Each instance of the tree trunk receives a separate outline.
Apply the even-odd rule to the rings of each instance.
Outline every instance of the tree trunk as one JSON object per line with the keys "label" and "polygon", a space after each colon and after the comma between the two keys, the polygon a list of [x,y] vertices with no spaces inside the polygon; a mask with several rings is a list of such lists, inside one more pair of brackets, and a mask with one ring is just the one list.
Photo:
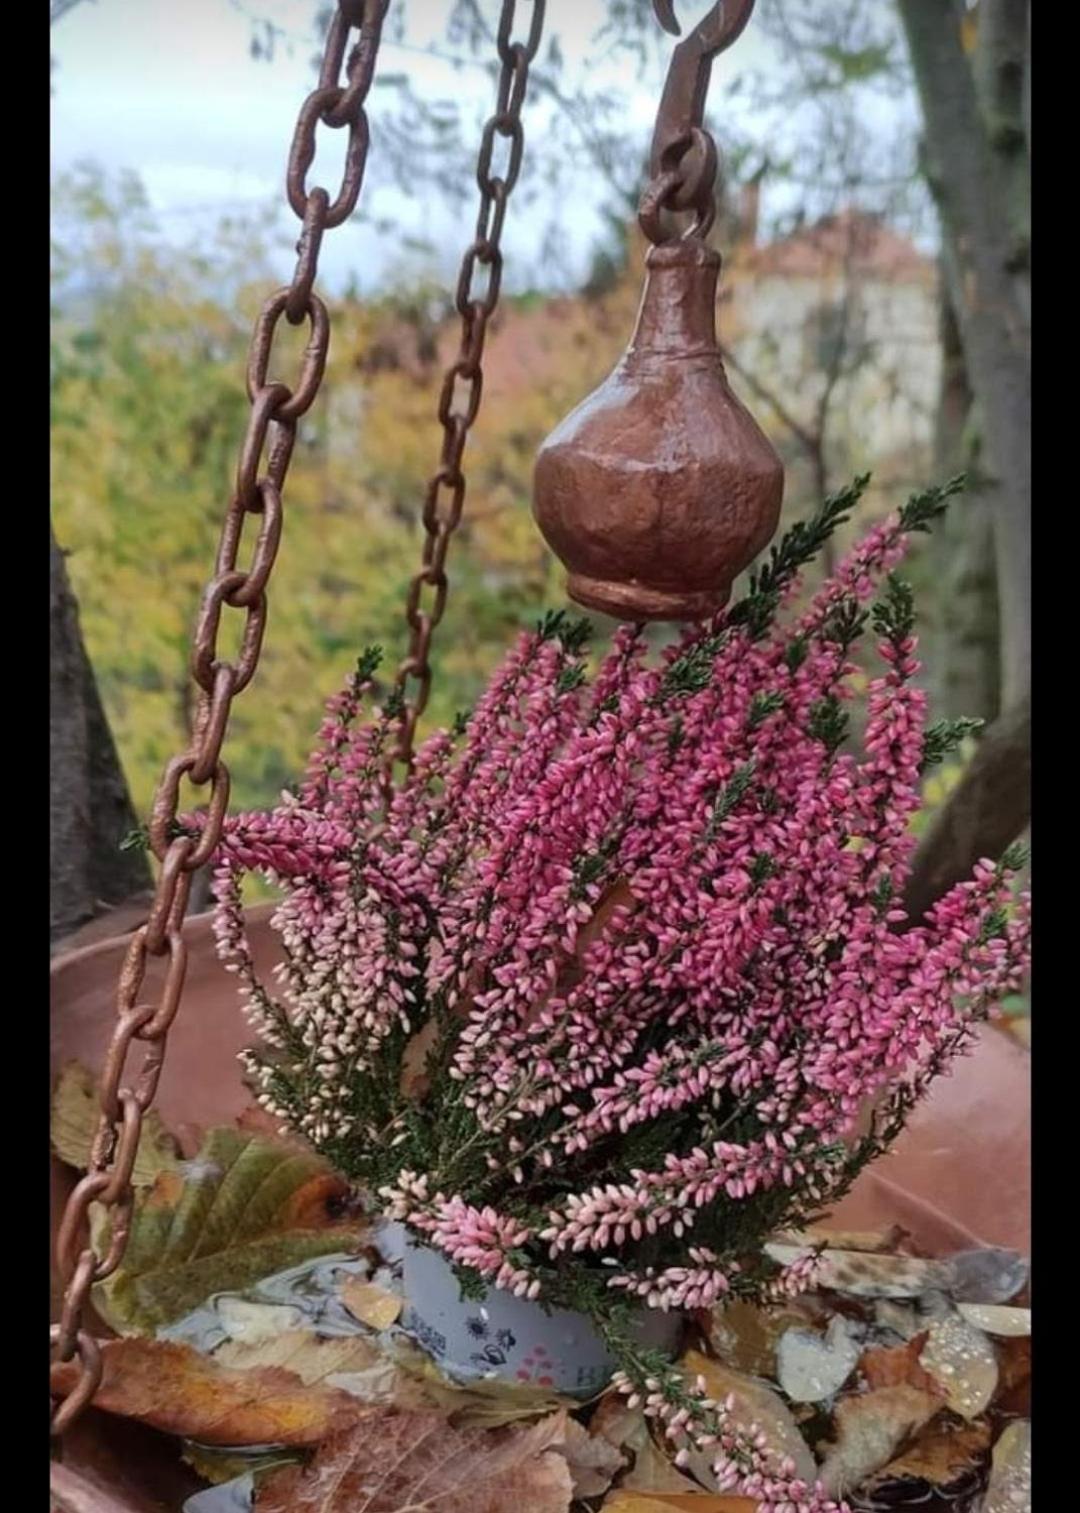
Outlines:
{"label": "tree trunk", "polygon": [[[997,581],[1002,637],[1002,708],[1021,699],[1030,687],[1030,522],[1031,500],[1030,441],[1030,333],[1027,312],[1027,233],[1017,188],[1026,173],[1025,139],[983,117],[974,71],[963,51],[958,14],[941,0],[898,0],[921,99],[925,125],[927,179],[941,215],[947,275],[985,438],[985,462],[996,486],[993,508]],[[987,26],[996,52],[1016,8],[1013,0],[982,0],[979,28]],[[987,62],[982,72],[1000,79],[1003,66]],[[1021,32],[1019,65],[1023,67],[1023,36]],[[1018,112],[1022,98],[1022,87],[1015,97]]]}
{"label": "tree trunk", "polygon": [[987,732],[970,767],[917,854],[907,900],[910,913],[918,916],[979,857],[996,855],[1025,829],[1030,813],[1031,528],[1028,153],[1026,73],[1029,42],[1029,0],[979,0],[975,54],[970,63],[961,41],[961,7],[941,0],[898,0],[923,111],[925,173],[942,221],[944,265],[983,441],[982,470],[992,522],[1001,655],[1000,708],[1005,711]]}
{"label": "tree trunk", "polygon": [[104,909],[150,887],[150,870],[144,853],[120,850],[120,841],[137,825],[126,785],[79,628],[77,604],[69,584],[65,561],[50,525],[50,937],[54,941],[72,931]]}
{"label": "tree trunk", "polygon": [[992,502],[978,463],[979,441],[975,410],[958,326],[944,278],[940,289],[941,309],[942,375],[934,443],[934,473],[941,479],[965,470],[969,479],[967,491],[955,502],[933,537],[937,610],[936,625],[934,707],[936,716],[952,719],[974,715],[990,724],[999,712],[1000,657],[998,611],[994,560]]}

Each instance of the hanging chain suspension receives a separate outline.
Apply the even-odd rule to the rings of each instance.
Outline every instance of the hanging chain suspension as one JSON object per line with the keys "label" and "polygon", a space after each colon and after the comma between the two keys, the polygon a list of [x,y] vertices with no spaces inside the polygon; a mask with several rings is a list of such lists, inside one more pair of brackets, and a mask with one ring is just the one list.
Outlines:
{"label": "hanging chain suspension", "polygon": [[[53,1409],[52,1433],[63,1434],[94,1397],[104,1371],[99,1344],[81,1325],[90,1288],[116,1271],[123,1259],[133,1214],[132,1176],[144,1117],[153,1100],[162,1068],[168,1031],[179,1005],[188,957],[182,929],[193,874],[209,860],[220,841],[229,795],[229,771],[220,757],[233,698],[249,684],[258,661],[267,615],[267,586],[281,538],[283,487],[299,419],[311,406],[323,377],[329,341],[329,313],[312,290],[323,232],[343,223],[357,205],[370,141],[365,107],[389,0],[339,0],[326,40],[318,85],[301,108],[288,158],[287,199],[302,223],[293,283],[269,297],[256,320],[246,372],[251,409],[211,580],[205,591],[194,636],[191,666],[199,697],[191,747],[168,763],[153,803],[149,831],[160,874],[148,921],[133,936],[120,975],[115,1026],[105,1058],[100,1091],[101,1114],[86,1173],[70,1195],[57,1236],[57,1261],[65,1289],[60,1323],[50,1327],[51,1346],[60,1362],[78,1357],[82,1370],[75,1388]],[[349,132],[343,183],[334,201],[323,187],[306,187],[320,125]],[[294,388],[270,378],[274,334],[282,315],[292,326],[308,321],[309,339]],[[183,778],[198,787],[210,785],[205,824],[198,838],[176,832]],[[219,657],[216,638],[225,608],[244,611],[243,641],[235,664]],[[89,1210],[96,1202],[109,1213],[109,1242],[104,1256],[84,1241]],[[167,958],[164,986],[156,1003],[139,1002],[150,958]],[[249,568],[236,566],[245,519],[250,514],[260,519]],[[136,1040],[145,1050],[137,1072],[127,1065]],[[352,30],[360,34],[345,58]]]}
{"label": "hanging chain suspension", "polygon": [[[678,235],[705,238],[715,218],[715,184],[719,163],[716,143],[703,124],[713,59],[735,42],[750,19],[756,0],[719,0],[674,50],[658,112],[650,154],[650,178],[639,203],[639,225],[654,245]],[[677,35],[679,31],[672,0],[653,0],[654,10],[664,29]],[[683,232],[674,232],[665,224],[664,215],[693,211],[693,220]]]}
{"label": "hanging chain suspension", "polygon": [[[410,581],[405,612],[409,633],[409,652],[398,668],[396,682],[402,701],[398,738],[387,774],[388,787],[394,761],[411,766],[417,723],[428,702],[432,677],[429,655],[433,634],[444,613],[449,586],[445,567],[450,538],[461,520],[466,490],[463,456],[469,431],[479,412],[483,381],[482,360],[487,329],[498,303],[503,265],[501,238],[509,199],[520,173],[524,147],[521,113],[526,94],[530,66],[541,42],[546,0],[532,0],[532,13],[525,41],[512,41],[518,0],[503,0],[497,32],[497,50],[501,65],[495,109],[484,125],[476,172],[480,201],[475,236],[463,255],[456,293],[456,308],[462,321],[459,354],[444,375],[437,411],[443,434],[439,463],[428,484],[422,514],[425,535],[420,569]],[[491,172],[497,137],[507,141],[506,160],[500,173]]]}

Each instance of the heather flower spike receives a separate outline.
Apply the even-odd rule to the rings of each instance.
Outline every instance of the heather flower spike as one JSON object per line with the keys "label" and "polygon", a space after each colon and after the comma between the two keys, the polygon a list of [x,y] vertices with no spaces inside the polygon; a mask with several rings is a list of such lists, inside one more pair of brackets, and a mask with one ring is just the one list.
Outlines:
{"label": "heather flower spike", "polygon": [[[620,1385],[665,1426],[675,1448],[711,1447],[721,1484],[777,1506],[823,1511],[835,1505],[765,1457],[758,1437],[733,1425],[727,1408],[687,1389],[671,1364],[634,1346],[625,1325],[634,1308],[690,1309],[735,1296],[771,1296],[808,1285],[813,1258],[781,1273],[762,1248],[776,1228],[801,1226],[840,1197],[866,1162],[886,1147],[933,1078],[973,1044],[973,1030],[1022,979],[1028,960],[1028,903],[1012,879],[1021,856],[984,861],[914,926],[901,911],[921,774],[971,728],[926,723],[909,589],[893,575],[910,534],[930,527],[960,483],[925,491],[869,533],[801,613],[793,610],[800,570],[855,505],[868,480],[861,477],[771,549],[744,598],[652,660],[638,629],[624,625],[589,676],[585,624],[554,613],[520,638],[467,719],[422,746],[411,782],[385,806],[379,777],[394,733],[394,710],[368,707],[379,654],[370,652],[328,710],[300,792],[273,812],[230,821],[216,879],[218,951],[239,978],[257,1044],[243,1057],[261,1103],[457,1266],[463,1280],[590,1312],[621,1359]],[[286,953],[273,992],[255,978],[239,894],[244,872],[259,871],[285,890],[274,923]],[[847,750],[854,644],[874,635],[881,669],[869,684],[862,754]]]}

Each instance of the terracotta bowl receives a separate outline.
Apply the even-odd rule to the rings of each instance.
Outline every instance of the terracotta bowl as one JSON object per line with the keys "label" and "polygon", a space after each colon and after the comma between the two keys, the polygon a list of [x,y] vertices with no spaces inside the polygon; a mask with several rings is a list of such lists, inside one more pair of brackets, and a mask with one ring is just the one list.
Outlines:
{"label": "terracotta bowl", "polygon": [[[1029,1250],[1030,1148],[1029,1053],[1004,1034],[988,1029],[973,1056],[961,1063],[919,1110],[891,1153],[863,1176],[830,1221],[837,1229],[874,1229],[900,1223],[928,1250],[943,1252],[985,1242]],[[208,914],[192,918],[185,928],[190,954],[184,1001],[172,1029],[156,1102],[164,1122],[191,1150],[202,1128],[234,1119],[251,1104],[236,1057],[251,1036],[240,1011],[234,980],[217,964]],[[65,1441],[63,1466],[54,1468],[53,1507],[63,1513],[173,1513],[201,1483],[180,1464],[174,1440],[90,1411]],[[116,980],[128,937],[116,936],[63,952],[51,964],[51,1058],[53,1079],[65,1063],[76,1059],[93,1070],[100,1066],[113,1016]],[[276,939],[269,928],[270,904],[250,911],[250,938],[260,972],[267,976],[277,956]],[[52,1160],[53,1233],[63,1201],[75,1181],[71,1170]],[[59,1289],[53,1280],[54,1319]],[[159,979],[148,977],[148,993]]]}

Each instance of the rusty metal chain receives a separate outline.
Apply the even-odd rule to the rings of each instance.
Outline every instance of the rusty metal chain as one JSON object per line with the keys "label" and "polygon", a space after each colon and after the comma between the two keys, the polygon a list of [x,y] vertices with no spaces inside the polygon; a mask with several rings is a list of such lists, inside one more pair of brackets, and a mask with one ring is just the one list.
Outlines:
{"label": "rusty metal chain", "polygon": [[[433,634],[443,615],[449,590],[445,563],[450,540],[462,517],[467,483],[462,464],[468,435],[480,409],[483,381],[482,359],[488,325],[498,305],[503,265],[501,239],[509,199],[520,174],[524,145],[521,112],[526,95],[530,66],[541,42],[546,0],[531,0],[532,12],[525,40],[513,40],[518,0],[503,0],[496,39],[500,68],[495,109],[484,125],[476,170],[480,199],[475,235],[463,255],[456,292],[456,308],[462,322],[459,353],[444,375],[437,411],[443,432],[439,463],[426,488],[422,517],[425,535],[420,568],[409,583],[405,613],[409,634],[409,651],[397,670],[396,685],[402,700],[397,740],[387,768],[387,786],[396,761],[411,766],[416,727],[429,699],[432,675],[429,654]],[[491,171],[497,138],[508,143],[500,172]],[[476,288],[478,267],[484,271]]]}
{"label": "rusty metal chain", "polygon": [[[678,237],[706,237],[715,219],[715,184],[719,163],[715,141],[703,124],[713,60],[739,37],[749,20],[756,0],[719,0],[674,50],[659,106],[650,155],[650,179],[639,204],[639,225],[653,245]],[[664,29],[678,35],[673,0],[653,0],[654,10]],[[681,229],[671,227],[671,216],[692,211],[694,219]]]}
{"label": "rusty metal chain", "polygon": [[[105,1060],[100,1089],[101,1114],[86,1173],[70,1195],[57,1236],[57,1261],[65,1289],[60,1322],[50,1328],[51,1345],[58,1361],[80,1360],[77,1385],[53,1408],[52,1433],[61,1435],[88,1405],[100,1384],[103,1368],[99,1344],[83,1326],[84,1309],[92,1286],[113,1274],[123,1259],[133,1212],[132,1176],[144,1117],[156,1093],[169,1028],[180,1004],[188,952],[181,931],[193,874],[208,861],[220,840],[229,796],[229,771],[220,756],[233,699],[249,684],[257,664],[267,617],[267,586],[281,539],[283,487],[299,419],[313,403],[325,368],[329,339],[328,310],[312,289],[323,232],[344,222],[356,205],[364,175],[369,138],[365,107],[389,0],[339,0],[327,37],[319,82],[300,110],[288,159],[287,195],[302,224],[293,283],[268,298],[255,324],[246,371],[251,408],[212,577],[204,594],[193,641],[191,669],[200,694],[191,747],[168,763],[153,803],[149,833],[161,871],[148,921],[133,935],[120,975],[115,1026]],[[342,186],[333,202],[325,188],[306,186],[320,125],[349,132]],[[309,322],[309,339],[294,387],[270,378],[274,335],[282,315],[292,325]],[[197,787],[211,786],[201,833],[177,833],[183,778]],[[225,608],[244,612],[241,648],[234,663],[218,655],[218,630]],[[101,1205],[109,1219],[108,1249],[102,1256],[86,1237],[91,1204]],[[155,1003],[139,1001],[150,958],[168,958],[164,985]],[[257,516],[260,523],[248,568],[237,567],[246,516]],[[135,1041],[144,1050],[138,1069],[127,1066]],[[346,57],[352,31],[360,33]]]}

